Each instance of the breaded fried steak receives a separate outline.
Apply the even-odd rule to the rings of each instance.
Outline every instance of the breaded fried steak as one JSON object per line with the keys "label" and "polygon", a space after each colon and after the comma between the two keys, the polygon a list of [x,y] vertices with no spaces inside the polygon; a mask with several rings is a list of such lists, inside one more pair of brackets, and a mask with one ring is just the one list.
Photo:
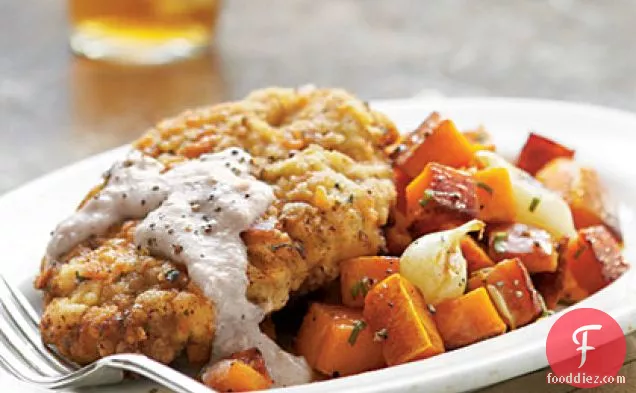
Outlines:
{"label": "breaded fried steak", "polygon": [[[376,254],[384,249],[385,243],[381,229],[386,223],[395,195],[391,169],[383,149],[397,139],[397,131],[391,121],[340,89],[284,89],[272,88],[254,92],[243,100],[190,111],[160,123],[133,144],[136,149],[170,167],[205,154],[239,146],[253,156],[252,172],[258,179],[272,186],[276,198],[262,218],[242,235],[248,254],[248,298],[268,312],[282,308],[292,293],[313,290],[336,278],[339,273],[338,261],[356,256]],[[107,233],[91,237],[54,262],[45,258],[35,287],[44,290],[46,306],[41,325],[44,341],[57,347],[62,354],[83,365],[112,353],[139,352],[165,363],[170,362],[184,350],[192,362],[207,361],[214,334],[215,307],[190,280],[185,267],[151,255],[136,247],[132,238],[137,222],[130,220],[119,224]],[[99,186],[89,196],[99,192]]]}

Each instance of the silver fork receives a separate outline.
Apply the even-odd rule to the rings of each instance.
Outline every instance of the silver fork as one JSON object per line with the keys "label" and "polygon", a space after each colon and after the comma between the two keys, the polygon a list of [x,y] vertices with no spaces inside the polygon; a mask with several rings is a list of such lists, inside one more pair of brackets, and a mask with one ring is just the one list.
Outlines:
{"label": "silver fork", "polygon": [[124,381],[124,371],[136,373],[156,382],[165,387],[179,393],[211,393],[211,390],[193,379],[171,368],[142,355],[134,354],[124,354],[108,356],[81,368],[57,355],[43,344],[39,331],[39,318],[23,294],[12,286],[0,274],[0,367],[19,380],[50,389],[60,389],[115,384]]}

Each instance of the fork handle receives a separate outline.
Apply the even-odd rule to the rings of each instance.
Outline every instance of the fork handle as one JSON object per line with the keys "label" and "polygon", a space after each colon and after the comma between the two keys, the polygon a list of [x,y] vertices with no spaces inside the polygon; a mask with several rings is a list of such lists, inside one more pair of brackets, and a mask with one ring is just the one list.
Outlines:
{"label": "fork handle", "polygon": [[111,364],[116,367],[141,375],[161,385],[178,393],[212,393],[215,391],[176,370],[164,365],[149,359],[142,355],[131,355],[118,356],[111,360]]}

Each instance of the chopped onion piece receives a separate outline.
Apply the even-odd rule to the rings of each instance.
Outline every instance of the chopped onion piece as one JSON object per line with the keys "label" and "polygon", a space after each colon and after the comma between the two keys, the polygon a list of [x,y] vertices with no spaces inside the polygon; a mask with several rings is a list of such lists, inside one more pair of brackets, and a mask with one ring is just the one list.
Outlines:
{"label": "chopped onion piece", "polygon": [[559,239],[566,236],[571,237],[577,235],[570,208],[563,198],[554,192],[548,189],[526,172],[511,164],[502,157],[490,151],[478,151],[475,156],[485,168],[503,168],[508,171],[511,179],[515,203],[516,222],[544,229]]}
{"label": "chopped onion piece", "polygon": [[473,220],[455,229],[428,234],[414,241],[404,252],[400,260],[400,273],[408,280],[420,289],[426,301],[433,306],[444,300],[456,298],[464,294],[466,286],[467,263],[461,251],[460,244],[462,238],[469,232],[481,231],[486,227],[484,223],[478,220]]}

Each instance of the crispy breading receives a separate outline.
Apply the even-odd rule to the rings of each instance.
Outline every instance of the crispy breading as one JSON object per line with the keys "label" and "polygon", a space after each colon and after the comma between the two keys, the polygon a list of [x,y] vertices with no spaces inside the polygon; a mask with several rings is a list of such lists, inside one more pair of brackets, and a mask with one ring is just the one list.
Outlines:
{"label": "crispy breading", "polygon": [[[377,254],[386,248],[382,230],[395,199],[391,168],[383,149],[397,139],[396,127],[383,115],[370,110],[367,105],[339,89],[281,89],[273,88],[254,92],[244,100],[190,111],[159,124],[134,143],[135,148],[170,165],[230,147],[241,147],[253,155],[253,174],[273,187],[276,198],[264,216],[242,236],[248,250],[248,298],[268,311],[282,309],[291,294],[316,289],[339,275],[338,261],[356,256]],[[130,221],[99,238],[92,239],[78,246],[56,264],[46,260],[35,286],[46,292],[46,307],[41,326],[44,342],[57,346],[63,354],[80,363],[86,363],[112,353],[140,352],[166,363],[171,362],[184,348],[193,362],[207,360],[214,333],[214,307],[190,281],[184,268],[167,261],[144,255],[134,245],[132,237],[136,223]]]}

